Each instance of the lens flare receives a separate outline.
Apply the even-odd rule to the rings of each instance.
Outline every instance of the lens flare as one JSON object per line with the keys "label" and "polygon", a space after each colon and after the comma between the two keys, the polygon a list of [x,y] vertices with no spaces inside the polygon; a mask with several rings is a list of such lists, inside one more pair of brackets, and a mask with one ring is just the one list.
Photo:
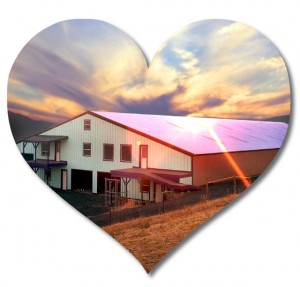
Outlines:
{"label": "lens flare", "polygon": [[225,156],[229,163],[235,171],[236,173],[240,178],[246,188],[248,188],[251,184],[247,179],[243,172],[235,161],[227,150],[223,143],[221,141],[216,132],[211,128],[209,131],[211,135],[214,139],[220,148],[223,152]]}

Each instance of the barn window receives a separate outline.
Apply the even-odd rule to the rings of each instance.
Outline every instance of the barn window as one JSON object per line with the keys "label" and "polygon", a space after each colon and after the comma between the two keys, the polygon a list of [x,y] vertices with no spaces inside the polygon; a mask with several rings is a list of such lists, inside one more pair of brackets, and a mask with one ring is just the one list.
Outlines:
{"label": "barn window", "polygon": [[112,144],[103,144],[103,160],[106,161],[113,161],[114,159],[114,145]]}
{"label": "barn window", "polygon": [[142,178],[140,182],[140,191],[142,192],[149,193],[150,191],[150,180]]}
{"label": "barn window", "polygon": [[124,144],[119,147],[121,147],[120,152],[120,161],[125,162],[131,162],[132,160],[132,145],[126,145]]}
{"label": "barn window", "polygon": [[91,120],[89,119],[84,119],[84,130],[90,130],[91,128]]}
{"label": "barn window", "polygon": [[50,155],[49,146],[49,144],[47,143],[41,143],[41,154],[42,156],[46,156]]}
{"label": "barn window", "polygon": [[83,143],[83,156],[90,157],[91,155],[91,143]]}

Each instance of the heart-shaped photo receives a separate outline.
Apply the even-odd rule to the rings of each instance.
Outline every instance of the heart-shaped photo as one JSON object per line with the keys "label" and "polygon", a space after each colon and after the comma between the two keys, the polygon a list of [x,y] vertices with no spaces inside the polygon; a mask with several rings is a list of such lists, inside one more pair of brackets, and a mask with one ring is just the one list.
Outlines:
{"label": "heart-shaped photo", "polygon": [[290,88],[288,72],[284,61],[280,53],[270,40],[253,28],[241,23],[225,20],[206,20],[189,25],[178,31],[161,46],[148,68],[147,60],[139,47],[128,35],[108,23],[97,20],[67,20],[50,26],[31,39],[20,52],[11,69],[8,84],[8,111],[12,133],[22,156],[34,173],[44,181],[53,191],[86,217],[107,232],[133,254],[148,273],[170,251],[192,232],[255,183],[259,176],[265,172],[278,153],[287,134],[290,111]]}

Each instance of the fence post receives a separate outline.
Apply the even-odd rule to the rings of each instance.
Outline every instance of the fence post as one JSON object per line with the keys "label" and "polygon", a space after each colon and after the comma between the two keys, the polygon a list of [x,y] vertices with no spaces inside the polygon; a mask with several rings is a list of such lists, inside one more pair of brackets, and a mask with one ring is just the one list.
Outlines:
{"label": "fence post", "polygon": [[208,200],[209,198],[209,191],[208,182],[208,178],[206,178],[206,190],[205,199]]}
{"label": "fence post", "polygon": [[237,191],[236,186],[236,178],[234,174],[233,178],[234,186],[234,193],[235,195]]}

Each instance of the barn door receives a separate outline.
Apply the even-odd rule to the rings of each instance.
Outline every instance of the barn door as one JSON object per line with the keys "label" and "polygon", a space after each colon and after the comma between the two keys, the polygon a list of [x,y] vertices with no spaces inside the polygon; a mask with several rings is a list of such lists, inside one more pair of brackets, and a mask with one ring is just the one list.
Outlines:
{"label": "barn door", "polygon": [[140,145],[140,164],[139,164],[141,168],[148,168],[148,145]]}
{"label": "barn door", "polygon": [[67,174],[68,176],[67,170],[61,170],[61,189],[63,190],[67,190]]}

